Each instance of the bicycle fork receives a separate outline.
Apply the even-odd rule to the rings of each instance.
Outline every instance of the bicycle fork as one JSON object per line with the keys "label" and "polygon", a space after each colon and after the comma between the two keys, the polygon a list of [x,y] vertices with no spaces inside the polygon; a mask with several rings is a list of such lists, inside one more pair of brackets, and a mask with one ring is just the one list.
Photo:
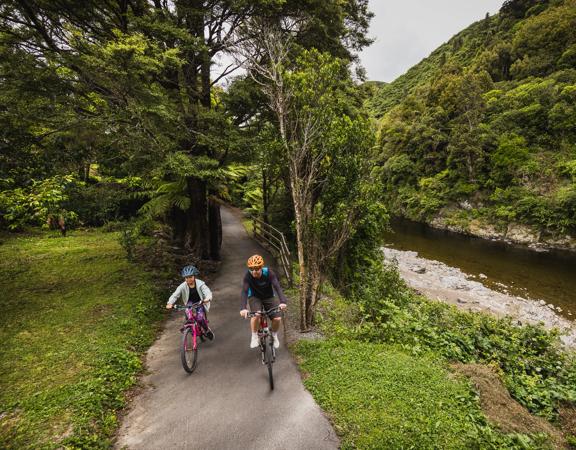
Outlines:
{"label": "bicycle fork", "polygon": [[193,325],[186,327],[186,326],[181,329],[181,332],[186,332],[186,329],[190,329],[192,333],[192,347],[188,349],[188,342],[186,339],[184,342],[185,349],[186,351],[190,350],[194,350],[197,349],[197,339],[198,333],[196,328],[197,327]]}
{"label": "bicycle fork", "polygon": [[272,362],[275,362],[276,355],[275,350],[273,343],[273,338],[271,333],[268,327],[266,327],[259,333],[260,341],[260,347],[262,360],[262,364],[266,364],[266,345],[270,345],[272,352]]}

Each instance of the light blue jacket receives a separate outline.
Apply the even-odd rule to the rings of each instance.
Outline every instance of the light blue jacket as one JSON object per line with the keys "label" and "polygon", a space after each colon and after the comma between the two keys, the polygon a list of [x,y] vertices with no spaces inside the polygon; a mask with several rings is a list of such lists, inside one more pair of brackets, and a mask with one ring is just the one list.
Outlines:
{"label": "light blue jacket", "polygon": [[[170,297],[167,303],[173,305],[178,300],[179,296],[185,306],[188,302],[190,289],[185,281],[179,285]],[[206,284],[201,279],[195,278],[196,289],[202,301],[211,300],[212,298],[212,293]],[[210,303],[206,303],[204,306],[206,310],[210,310]]]}

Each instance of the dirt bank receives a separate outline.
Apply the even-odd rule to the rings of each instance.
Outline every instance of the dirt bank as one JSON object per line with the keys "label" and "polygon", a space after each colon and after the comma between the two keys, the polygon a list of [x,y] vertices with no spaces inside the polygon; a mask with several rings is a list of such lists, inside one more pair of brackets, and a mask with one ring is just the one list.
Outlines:
{"label": "dirt bank", "polygon": [[492,224],[476,219],[457,225],[443,216],[439,216],[430,221],[429,226],[439,229],[481,238],[488,240],[502,242],[512,245],[529,248],[536,251],[541,251],[558,250],[568,252],[576,252],[576,237],[567,234],[561,235],[554,235],[540,230],[536,227],[517,223],[511,223],[502,228],[498,228]]}

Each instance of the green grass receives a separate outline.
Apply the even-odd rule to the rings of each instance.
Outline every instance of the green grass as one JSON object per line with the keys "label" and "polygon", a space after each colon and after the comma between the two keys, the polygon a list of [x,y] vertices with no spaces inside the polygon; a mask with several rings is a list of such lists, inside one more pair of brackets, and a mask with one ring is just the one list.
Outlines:
{"label": "green grass", "polygon": [[301,361],[301,367],[305,374],[305,384],[321,407],[327,412],[342,440],[342,448],[376,449],[422,449],[434,448],[451,449],[474,448],[546,448],[541,438],[518,435],[501,435],[488,426],[480,410],[476,396],[467,381],[455,377],[446,370],[441,359],[432,354],[415,357],[391,345],[332,339],[325,341],[302,341],[294,348]]}
{"label": "green grass", "polygon": [[65,239],[48,233],[22,237],[3,236],[0,248],[0,368],[0,448],[109,447],[110,438],[117,425],[115,412],[125,404],[124,392],[135,384],[141,365],[140,357],[154,339],[160,318],[159,293],[154,290],[152,277],[144,269],[127,261],[118,241],[118,234],[89,231],[72,233]]}

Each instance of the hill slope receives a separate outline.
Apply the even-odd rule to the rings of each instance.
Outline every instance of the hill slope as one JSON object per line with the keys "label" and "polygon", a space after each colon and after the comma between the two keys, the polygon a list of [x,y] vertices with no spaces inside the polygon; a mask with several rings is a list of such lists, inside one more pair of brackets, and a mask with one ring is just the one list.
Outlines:
{"label": "hill slope", "polygon": [[379,141],[383,177],[387,186],[387,198],[391,208],[406,217],[475,234],[494,234],[526,241],[548,240],[550,244],[560,246],[575,245],[566,235],[576,235],[576,0],[539,1],[535,0],[510,0],[505,2],[499,14],[472,24],[392,83],[381,85],[367,105],[380,124]]}

